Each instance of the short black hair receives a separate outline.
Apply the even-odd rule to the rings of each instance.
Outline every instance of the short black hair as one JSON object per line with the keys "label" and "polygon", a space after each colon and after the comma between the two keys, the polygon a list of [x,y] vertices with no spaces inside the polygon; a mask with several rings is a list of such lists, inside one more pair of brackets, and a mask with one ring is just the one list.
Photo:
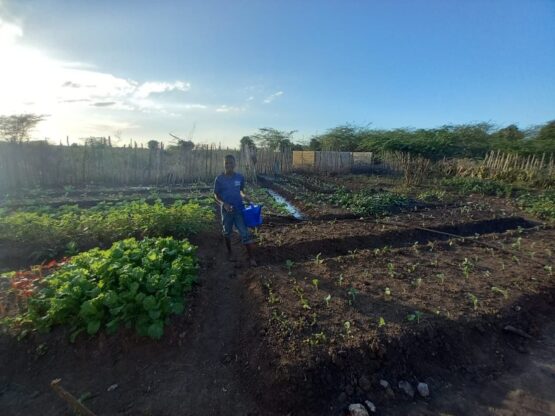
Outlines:
{"label": "short black hair", "polygon": [[231,154],[229,154],[225,156],[224,159],[225,160],[230,159],[234,161],[235,163],[235,156]]}

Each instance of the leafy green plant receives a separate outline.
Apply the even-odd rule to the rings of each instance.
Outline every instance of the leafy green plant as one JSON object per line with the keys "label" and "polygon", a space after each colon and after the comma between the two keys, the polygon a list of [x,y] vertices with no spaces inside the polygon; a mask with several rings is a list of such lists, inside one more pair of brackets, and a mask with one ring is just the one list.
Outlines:
{"label": "leafy green plant", "polygon": [[555,191],[547,191],[537,195],[527,193],[522,195],[517,198],[518,205],[526,211],[537,216],[542,219],[550,221],[555,221]]}
{"label": "leafy green plant", "polygon": [[186,240],[180,241],[169,238],[147,238],[140,242],[132,238],[114,243],[109,250],[94,249],[77,255],[41,281],[36,293],[29,298],[28,311],[23,315],[24,320],[39,330],[47,330],[56,325],[67,325],[72,333],[72,339],[84,330],[91,336],[104,328],[110,333],[114,332],[122,325],[135,328],[139,335],[158,339],[162,336],[165,322],[171,314],[181,314],[184,309],[183,295],[190,291],[196,279],[197,271],[196,248]]}
{"label": "leafy green plant", "polygon": [[313,279],[312,280],[312,284],[316,289],[317,291],[319,288],[319,279],[315,278]]}
{"label": "leafy green plant", "polygon": [[378,321],[378,327],[380,328],[386,325],[385,319],[382,317],[380,317]]}

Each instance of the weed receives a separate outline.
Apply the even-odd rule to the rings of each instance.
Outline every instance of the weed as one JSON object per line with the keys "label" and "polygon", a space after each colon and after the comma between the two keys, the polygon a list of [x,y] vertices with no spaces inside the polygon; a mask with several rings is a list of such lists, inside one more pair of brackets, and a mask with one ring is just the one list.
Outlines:
{"label": "weed", "polygon": [[385,319],[382,317],[380,317],[378,323],[378,327],[380,328],[386,325]]}
{"label": "weed", "polygon": [[325,302],[327,307],[329,307],[329,301],[330,303],[332,296],[331,298],[331,294],[328,294],[324,299]]}
{"label": "weed", "polygon": [[344,279],[343,274],[340,274],[338,278],[338,283],[341,288]]}
{"label": "weed", "polygon": [[315,278],[313,279],[312,280],[312,284],[316,289],[317,291],[319,288],[319,279]]}

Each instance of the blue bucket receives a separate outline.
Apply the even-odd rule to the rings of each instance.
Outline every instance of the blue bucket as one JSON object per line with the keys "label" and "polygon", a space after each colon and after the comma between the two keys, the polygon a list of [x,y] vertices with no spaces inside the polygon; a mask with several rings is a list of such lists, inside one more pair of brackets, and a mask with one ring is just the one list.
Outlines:
{"label": "blue bucket", "polygon": [[251,204],[245,207],[244,207],[242,211],[244,220],[247,227],[254,227],[252,228],[259,227],[262,223],[262,215],[261,211],[263,205]]}

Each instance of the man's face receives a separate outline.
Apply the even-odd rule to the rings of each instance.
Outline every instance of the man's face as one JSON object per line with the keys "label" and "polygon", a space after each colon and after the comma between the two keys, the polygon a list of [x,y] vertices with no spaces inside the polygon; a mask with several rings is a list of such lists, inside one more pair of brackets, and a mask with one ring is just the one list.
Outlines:
{"label": "man's face", "polygon": [[235,167],[235,163],[234,159],[228,158],[226,158],[224,162],[224,166],[226,174],[227,173],[231,173],[233,172]]}

